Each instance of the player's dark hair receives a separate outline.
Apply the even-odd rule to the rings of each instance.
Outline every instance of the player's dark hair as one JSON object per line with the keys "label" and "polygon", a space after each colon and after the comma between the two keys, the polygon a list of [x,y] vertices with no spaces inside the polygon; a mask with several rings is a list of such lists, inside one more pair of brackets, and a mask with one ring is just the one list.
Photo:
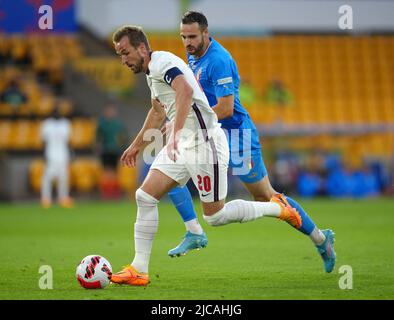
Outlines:
{"label": "player's dark hair", "polygon": [[191,11],[187,11],[183,16],[181,21],[183,25],[184,24],[187,24],[198,23],[201,30],[203,30],[207,28],[208,26],[208,22],[206,17],[201,12]]}
{"label": "player's dark hair", "polygon": [[144,43],[148,51],[150,51],[150,47],[148,42],[147,37],[142,28],[138,26],[128,25],[121,27],[113,33],[113,42],[118,42],[125,36],[127,36],[131,45],[135,48],[136,48],[142,43]]}

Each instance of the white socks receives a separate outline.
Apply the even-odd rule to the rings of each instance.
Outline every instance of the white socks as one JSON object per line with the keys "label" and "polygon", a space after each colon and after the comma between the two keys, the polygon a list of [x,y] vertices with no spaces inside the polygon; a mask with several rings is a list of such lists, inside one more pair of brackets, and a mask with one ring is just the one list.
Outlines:
{"label": "white socks", "polygon": [[240,222],[241,223],[255,220],[264,216],[277,217],[281,214],[281,207],[277,203],[271,202],[265,202],[247,201],[238,199],[229,202],[225,204],[224,208],[219,211],[211,216],[203,216],[207,223],[213,226],[218,226],[236,222]]}
{"label": "white socks", "polygon": [[316,227],[314,229],[309,236],[312,241],[315,245],[320,245],[324,242],[326,238],[324,234],[321,231],[321,230]]}
{"label": "white socks", "polygon": [[197,218],[190,220],[185,222],[186,230],[192,232],[190,233],[201,235],[203,232],[203,230]]}
{"label": "white socks", "polygon": [[149,262],[153,240],[158,228],[158,209],[157,205],[159,201],[141,189],[136,190],[136,200],[138,208],[136,221],[134,229],[135,255],[133,262],[130,264],[138,271],[144,273],[148,273]]}

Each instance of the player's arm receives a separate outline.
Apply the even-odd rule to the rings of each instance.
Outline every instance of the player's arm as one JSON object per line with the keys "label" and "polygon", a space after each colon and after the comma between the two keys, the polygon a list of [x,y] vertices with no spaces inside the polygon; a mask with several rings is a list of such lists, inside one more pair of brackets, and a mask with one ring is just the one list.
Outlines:
{"label": "player's arm", "polygon": [[176,110],[175,113],[174,124],[168,139],[167,148],[167,153],[170,158],[174,161],[176,161],[178,150],[178,142],[179,134],[183,128],[185,124],[186,119],[190,111],[193,93],[193,88],[189,85],[184,76],[182,72],[176,67],[174,67],[167,71],[164,79],[172,88],[175,92],[175,106]]}
{"label": "player's arm", "polygon": [[234,111],[234,95],[235,91],[234,84],[233,74],[231,66],[231,62],[227,57],[223,57],[218,59],[213,60],[211,66],[207,71],[208,75],[214,86],[217,103],[216,105],[212,107],[216,114],[219,120],[231,117]]}
{"label": "player's arm", "polygon": [[176,111],[174,121],[174,127],[173,132],[174,136],[183,128],[187,117],[190,111],[193,93],[193,89],[188,83],[183,75],[184,74],[180,74],[172,81],[171,85],[174,90],[176,94],[175,102],[176,106]]}
{"label": "player's arm", "polygon": [[151,109],[150,109],[144,122],[143,126],[134,140],[131,144],[136,147],[143,148],[147,143],[143,138],[146,131],[150,129],[159,129],[162,125],[165,119],[166,115],[164,110],[161,104],[158,100],[152,99],[151,101],[152,105]]}
{"label": "player's arm", "polygon": [[160,103],[156,100],[152,100],[152,107],[149,111],[142,128],[135,139],[130,145],[124,152],[121,157],[121,163],[129,167],[135,167],[136,163],[137,156],[141,149],[145,147],[148,142],[143,139],[145,132],[150,129],[158,129],[163,123],[165,119],[165,113]]}
{"label": "player's arm", "polygon": [[217,115],[218,119],[219,120],[227,118],[232,117],[234,109],[234,95],[231,94],[226,96],[220,97],[217,98],[218,103],[214,106],[212,108]]}

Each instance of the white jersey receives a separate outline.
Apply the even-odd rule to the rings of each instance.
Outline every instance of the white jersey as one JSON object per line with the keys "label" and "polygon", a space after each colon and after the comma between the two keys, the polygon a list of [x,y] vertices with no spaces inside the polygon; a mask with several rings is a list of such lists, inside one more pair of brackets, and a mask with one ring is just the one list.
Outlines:
{"label": "white jersey", "polygon": [[71,129],[69,120],[65,119],[59,119],[49,118],[44,121],[41,128],[41,136],[45,144],[45,156],[47,161],[62,162],[69,162],[69,149],[68,144],[70,137]]}
{"label": "white jersey", "polygon": [[187,148],[195,146],[205,141],[221,126],[218,122],[217,116],[210,106],[208,101],[204,93],[196,79],[192,71],[183,60],[170,52],[162,51],[154,51],[151,55],[151,60],[148,66],[147,76],[146,74],[148,84],[151,91],[151,98],[159,100],[163,105],[168,119],[172,122],[175,118],[175,99],[176,95],[175,91],[171,86],[172,81],[178,74],[183,74],[186,80],[193,90],[192,105],[189,113],[185,122],[184,129],[179,140],[180,146]]}

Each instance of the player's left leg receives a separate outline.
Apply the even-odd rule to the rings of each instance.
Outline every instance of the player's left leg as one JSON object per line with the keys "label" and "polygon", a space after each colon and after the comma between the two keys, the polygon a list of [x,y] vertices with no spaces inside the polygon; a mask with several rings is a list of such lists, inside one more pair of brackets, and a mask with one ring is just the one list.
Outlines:
{"label": "player's left leg", "polygon": [[279,193],[274,190],[270,183],[266,169],[260,152],[255,152],[252,156],[252,161],[253,165],[250,172],[246,175],[240,177],[246,187],[253,196],[256,201],[271,201],[277,203],[283,208],[290,207],[295,209],[296,213],[296,216],[292,215],[293,211],[283,210],[282,211],[278,218],[287,222],[296,229],[309,237],[315,245],[323,260],[326,272],[331,272],[334,268],[336,257],[333,246],[334,240],[334,233],[330,230],[320,230],[299,203],[290,197]]}

